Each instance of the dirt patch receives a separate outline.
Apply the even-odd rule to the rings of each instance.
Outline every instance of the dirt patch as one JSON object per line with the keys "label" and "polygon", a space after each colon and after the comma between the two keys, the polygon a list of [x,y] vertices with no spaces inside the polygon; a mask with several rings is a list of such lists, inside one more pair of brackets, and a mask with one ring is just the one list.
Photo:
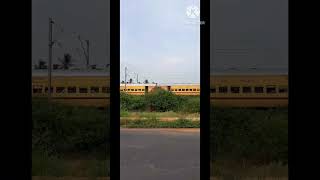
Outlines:
{"label": "dirt patch", "polygon": [[165,134],[172,133],[178,133],[182,134],[191,133],[200,133],[200,128],[154,128],[150,129],[146,128],[120,128],[121,131],[128,132],[133,132],[150,133],[167,133]]}
{"label": "dirt patch", "polygon": [[182,119],[194,121],[200,121],[200,120],[199,116],[198,118],[192,117],[193,118],[188,117],[184,118],[178,117],[141,117],[137,116],[135,117],[120,117],[120,120],[128,121],[141,120],[155,119],[160,121],[167,122],[176,121]]}

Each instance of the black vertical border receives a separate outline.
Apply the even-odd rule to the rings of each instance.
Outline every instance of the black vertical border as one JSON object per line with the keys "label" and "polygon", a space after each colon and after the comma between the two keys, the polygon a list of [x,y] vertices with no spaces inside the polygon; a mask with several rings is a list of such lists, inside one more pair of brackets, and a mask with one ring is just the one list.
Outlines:
{"label": "black vertical border", "polygon": [[111,0],[110,3],[110,27],[111,31],[110,38],[110,93],[110,131],[111,135],[110,142],[110,179],[115,180],[120,179],[120,102],[119,104],[120,98],[120,94],[119,90],[120,84],[120,0]]}
{"label": "black vertical border", "polygon": [[210,179],[210,120],[210,61],[210,23],[209,19],[210,15],[210,0],[200,0],[200,31],[200,89],[201,87],[200,96],[200,104],[201,102],[200,117],[201,121],[200,126],[200,169],[201,174],[200,175],[200,180]]}
{"label": "black vertical border", "polygon": [[16,2],[8,1],[4,1],[2,7],[6,7],[7,11],[3,11],[2,18],[3,29],[2,44],[4,45],[2,51],[2,74],[3,95],[1,99],[2,104],[1,109],[1,129],[0,133],[1,141],[1,172],[0,179],[20,179],[31,180],[31,146],[32,140],[31,136],[32,126],[31,112],[32,108],[31,103],[31,73],[32,39],[31,35],[32,31],[32,26],[31,22],[32,18],[32,0],[19,2],[18,6]]}

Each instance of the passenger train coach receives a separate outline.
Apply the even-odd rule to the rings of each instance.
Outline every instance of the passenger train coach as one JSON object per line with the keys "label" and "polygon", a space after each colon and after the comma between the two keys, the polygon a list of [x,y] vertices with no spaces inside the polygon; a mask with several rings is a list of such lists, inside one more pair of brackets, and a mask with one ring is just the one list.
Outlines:
{"label": "passenger train coach", "polygon": [[157,87],[167,91],[171,91],[172,93],[177,95],[194,96],[199,96],[200,94],[200,85],[198,84],[179,84],[167,85],[147,84],[121,84],[120,87],[120,91],[126,93],[133,95],[144,95],[144,94],[152,92]]}
{"label": "passenger train coach", "polygon": [[[210,80],[210,97],[211,105],[225,107],[275,107],[288,105],[288,74],[212,74]],[[53,101],[76,105],[92,106],[105,107],[109,105],[110,101],[110,78],[108,72],[53,72],[52,79],[52,97]],[[146,84],[120,84],[120,92],[127,93],[133,95],[143,95],[147,93],[151,93],[157,86],[178,95],[189,96],[200,96],[200,84],[174,84],[168,85]],[[46,97],[48,94],[48,83],[47,78],[48,76],[46,71],[40,72],[33,72],[32,79],[32,97]]]}
{"label": "passenger train coach", "polygon": [[[58,102],[74,105],[89,106],[106,107],[110,102],[110,79],[109,73],[105,72],[84,72],[70,71],[68,72],[62,71],[58,72],[52,72],[52,82],[51,86],[52,98],[53,101]],[[47,97],[48,93],[48,73],[45,71],[38,71],[32,73],[32,97]]]}
{"label": "passenger train coach", "polygon": [[236,74],[212,74],[210,80],[210,95],[211,105],[220,106],[250,107],[281,107],[288,105],[288,74],[277,74],[259,73],[243,74],[238,73]]}

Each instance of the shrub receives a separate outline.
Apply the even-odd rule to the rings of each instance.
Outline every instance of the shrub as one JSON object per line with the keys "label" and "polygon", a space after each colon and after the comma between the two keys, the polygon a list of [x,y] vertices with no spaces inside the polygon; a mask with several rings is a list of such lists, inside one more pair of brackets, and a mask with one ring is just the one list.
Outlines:
{"label": "shrub", "polygon": [[178,111],[180,111],[190,113],[195,113],[200,112],[200,100],[199,96],[195,96],[197,97],[184,97],[179,104],[181,104],[181,107],[180,105]]}
{"label": "shrub", "polygon": [[193,113],[200,112],[200,100],[199,96],[193,97],[195,96],[178,96],[169,91],[166,91],[160,88],[158,88],[151,92],[146,95],[138,96],[125,93],[120,93],[120,108],[122,112],[129,111],[148,111],[167,112],[167,111],[184,112]]}
{"label": "shrub", "polygon": [[68,152],[82,152],[101,151],[105,152],[106,145],[109,141],[109,130],[108,126],[109,116],[107,116],[108,112],[89,107],[76,107],[57,104],[51,104],[51,106],[45,101],[36,100],[32,102],[32,119],[33,123],[32,136],[32,145],[33,149],[45,151],[51,154],[56,154]]}
{"label": "shrub", "polygon": [[146,104],[145,97],[143,96],[139,96],[131,95],[122,92],[120,95],[120,109],[126,111],[132,111],[145,110],[146,108]]}
{"label": "shrub", "polygon": [[172,92],[163,90],[163,89],[158,88],[153,91],[154,92],[148,93],[146,96],[145,95],[147,104],[151,111],[155,111],[162,112],[169,111],[177,108],[179,104],[178,98]]}
{"label": "shrub", "polygon": [[253,109],[231,108],[223,109],[215,108],[211,110],[210,126],[211,130],[211,150],[214,160],[223,159],[236,160],[240,161],[244,159],[260,164],[266,164],[272,162],[281,162],[286,163],[288,158],[288,124],[287,109],[277,109],[261,110]]}

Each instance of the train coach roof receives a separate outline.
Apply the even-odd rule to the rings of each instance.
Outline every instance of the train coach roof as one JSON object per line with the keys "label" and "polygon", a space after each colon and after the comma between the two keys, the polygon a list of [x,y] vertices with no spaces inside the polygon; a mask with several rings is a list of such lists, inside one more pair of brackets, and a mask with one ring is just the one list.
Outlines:
{"label": "train coach roof", "polygon": [[[193,84],[187,83],[183,84],[179,83],[181,84],[127,84],[126,86],[130,87],[131,86],[160,86],[158,87],[163,86],[184,86],[189,85],[198,86],[201,84]],[[125,84],[120,84],[120,86],[125,86]]]}
{"label": "train coach roof", "polygon": [[[92,70],[88,71],[84,70],[80,71],[81,70],[53,70],[52,72],[52,76],[108,76],[111,74],[107,71],[101,70]],[[32,76],[48,76],[48,71],[46,70],[33,70],[32,72]]]}
{"label": "train coach roof", "polygon": [[[126,85],[122,83],[121,82],[120,86],[129,86],[127,87],[132,86],[157,86],[157,84],[147,83],[149,84],[142,84],[144,83],[138,84],[131,84],[127,83]],[[159,85],[158,84],[158,86],[159,86]]]}
{"label": "train coach roof", "polygon": [[230,68],[226,69],[211,69],[210,74],[212,76],[217,75],[221,76],[219,75],[288,75],[288,69],[284,68],[250,68],[244,69]]}

